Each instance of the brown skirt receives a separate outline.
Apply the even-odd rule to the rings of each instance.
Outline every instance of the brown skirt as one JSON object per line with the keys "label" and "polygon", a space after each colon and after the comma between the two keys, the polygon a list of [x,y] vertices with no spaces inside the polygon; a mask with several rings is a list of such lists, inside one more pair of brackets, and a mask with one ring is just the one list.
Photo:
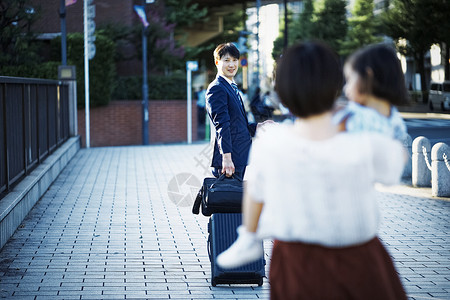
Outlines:
{"label": "brown skirt", "polygon": [[272,252],[269,277],[271,288],[271,300],[306,299],[381,299],[385,300],[394,299],[407,299],[404,289],[390,257],[386,250],[378,238],[374,238],[365,244],[343,248],[329,248],[310,244],[275,241]]}

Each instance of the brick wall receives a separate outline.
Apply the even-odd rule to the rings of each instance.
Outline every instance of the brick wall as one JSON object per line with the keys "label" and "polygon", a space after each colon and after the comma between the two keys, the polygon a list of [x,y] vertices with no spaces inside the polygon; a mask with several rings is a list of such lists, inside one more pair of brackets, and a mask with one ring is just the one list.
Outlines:
{"label": "brick wall", "polygon": [[[114,146],[129,145],[142,145],[142,111],[141,100],[136,101],[112,101],[107,107],[90,108],[90,147]],[[186,100],[153,100],[149,102],[149,140],[151,144],[160,143],[168,143],[183,142],[187,141],[187,123]],[[78,133],[82,139],[82,146],[85,147],[85,110],[78,110]],[[195,101],[193,101],[192,108],[192,139],[196,140],[197,124],[197,113]]]}
{"label": "brick wall", "polygon": [[[96,0],[92,2],[95,6],[95,16],[94,20],[98,29],[98,26],[114,22],[114,24],[118,24],[126,26],[130,26],[134,24],[139,24],[139,20],[133,8],[133,1],[115,0]],[[59,33],[61,32],[59,12],[60,0],[31,0],[31,5],[38,9],[41,17],[33,24],[32,31],[39,33]],[[66,7],[66,26],[67,33],[76,32],[83,32],[83,17],[84,1],[78,0],[75,4]]]}

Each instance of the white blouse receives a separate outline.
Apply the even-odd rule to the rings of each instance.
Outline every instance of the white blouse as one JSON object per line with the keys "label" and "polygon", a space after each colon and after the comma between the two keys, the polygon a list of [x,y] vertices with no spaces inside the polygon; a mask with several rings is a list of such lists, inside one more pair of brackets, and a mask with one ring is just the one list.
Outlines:
{"label": "white blouse", "polygon": [[380,220],[373,183],[394,184],[398,182],[403,170],[404,162],[402,145],[398,142],[377,133],[341,133],[327,140],[317,141],[304,139],[295,132],[292,125],[284,124],[267,128],[259,134],[253,143],[246,173],[246,190],[253,199],[264,203],[258,227],[258,235],[262,238],[274,238],[284,241],[299,241],[333,247],[349,246],[365,242],[376,236]]}

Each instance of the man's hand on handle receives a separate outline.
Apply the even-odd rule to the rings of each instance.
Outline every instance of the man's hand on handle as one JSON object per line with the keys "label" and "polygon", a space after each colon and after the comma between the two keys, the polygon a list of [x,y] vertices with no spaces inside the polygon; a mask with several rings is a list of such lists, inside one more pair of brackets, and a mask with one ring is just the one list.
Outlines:
{"label": "man's hand on handle", "polygon": [[231,157],[231,153],[224,153],[222,157],[222,173],[225,173],[227,177],[231,177],[232,175],[235,171],[235,167]]}

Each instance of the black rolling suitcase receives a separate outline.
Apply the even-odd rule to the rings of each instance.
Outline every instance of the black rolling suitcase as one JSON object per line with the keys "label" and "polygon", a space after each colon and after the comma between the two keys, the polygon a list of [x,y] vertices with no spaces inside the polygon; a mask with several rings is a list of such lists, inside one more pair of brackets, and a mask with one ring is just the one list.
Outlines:
{"label": "black rolling suitcase", "polygon": [[216,265],[216,257],[230,246],[237,238],[237,227],[242,224],[242,213],[216,213],[211,215],[208,225],[208,230],[209,234],[208,239],[208,251],[211,264],[211,282],[212,286],[216,286],[218,284],[258,284],[260,287],[263,283],[263,278],[265,275],[265,261],[263,257],[257,261],[238,268],[230,269],[223,269]]}

